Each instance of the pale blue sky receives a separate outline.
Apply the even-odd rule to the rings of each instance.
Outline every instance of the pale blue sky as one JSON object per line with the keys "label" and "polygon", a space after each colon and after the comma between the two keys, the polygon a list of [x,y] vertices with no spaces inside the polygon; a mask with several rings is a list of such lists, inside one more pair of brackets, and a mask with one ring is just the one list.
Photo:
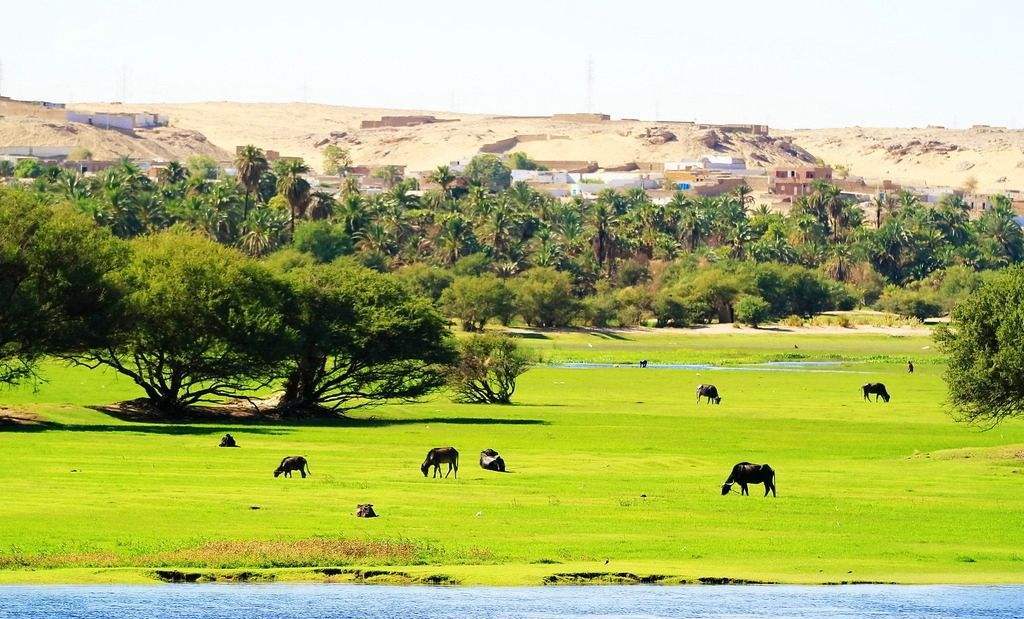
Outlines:
{"label": "pale blue sky", "polygon": [[623,117],[768,123],[779,127],[947,125],[994,124],[1018,127],[1024,124],[1024,2],[1013,0],[717,1],[469,1],[425,2],[263,1],[25,0],[0,4],[0,92],[24,99],[149,101],[308,101],[332,104],[537,115],[586,109],[588,58],[593,58],[592,110]]}

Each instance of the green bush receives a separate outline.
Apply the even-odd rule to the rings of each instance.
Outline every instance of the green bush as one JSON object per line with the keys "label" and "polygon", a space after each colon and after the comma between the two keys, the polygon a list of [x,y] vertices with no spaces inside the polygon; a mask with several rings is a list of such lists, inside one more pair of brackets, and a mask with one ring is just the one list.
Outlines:
{"label": "green bush", "polygon": [[735,302],[735,319],[740,322],[755,327],[768,320],[771,314],[771,307],[764,299],[759,296],[753,295],[743,295]]}
{"label": "green bush", "polygon": [[296,227],[293,243],[296,249],[311,255],[320,263],[327,263],[352,252],[352,241],[342,225],[322,220],[317,221],[302,221]]}
{"label": "green bush", "polygon": [[903,316],[921,319],[940,316],[942,312],[942,306],[935,298],[935,294],[889,286],[875,305],[876,309],[893,313]]}
{"label": "green bush", "polygon": [[581,310],[580,302],[573,296],[572,281],[569,275],[550,268],[533,268],[511,281],[511,287],[515,295],[516,310],[530,326],[551,328],[568,326]]}
{"label": "green bush", "polygon": [[482,330],[489,319],[498,318],[507,323],[514,313],[515,297],[505,282],[492,275],[481,276],[457,277],[448,288],[443,291],[440,298],[441,305],[448,314],[460,320],[464,329],[468,331]]}

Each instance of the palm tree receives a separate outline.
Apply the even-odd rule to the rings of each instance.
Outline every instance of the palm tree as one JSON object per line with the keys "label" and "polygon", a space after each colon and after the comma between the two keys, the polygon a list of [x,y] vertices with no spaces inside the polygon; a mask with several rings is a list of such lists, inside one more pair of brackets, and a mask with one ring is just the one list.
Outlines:
{"label": "palm tree", "polygon": [[260,177],[269,169],[269,164],[262,150],[252,145],[247,145],[239,149],[234,162],[239,180],[245,188],[245,198],[243,216],[247,218],[250,208],[250,196],[258,189]]}
{"label": "palm tree", "polygon": [[309,217],[314,220],[329,219],[333,214],[336,206],[336,202],[331,194],[324,191],[316,191],[311,194],[310,201]]}
{"label": "palm tree", "polygon": [[446,199],[451,199],[450,187],[457,177],[452,172],[449,166],[445,165],[441,165],[429,174],[428,179],[440,186]]}
{"label": "palm tree", "polygon": [[386,165],[379,168],[374,174],[374,176],[382,180],[385,184],[386,188],[391,189],[402,177],[402,175],[399,167],[392,165]]}
{"label": "palm tree", "polygon": [[303,217],[309,204],[311,184],[302,176],[309,172],[309,167],[300,159],[283,160],[280,165],[275,167],[275,172],[278,178],[277,185],[278,193],[285,198],[289,205],[291,214],[289,226],[291,234],[294,235],[296,218]]}
{"label": "palm tree", "polygon": [[176,185],[186,180],[188,176],[188,171],[180,162],[175,160],[167,164],[168,165],[158,171],[158,178],[161,183],[168,185]]}

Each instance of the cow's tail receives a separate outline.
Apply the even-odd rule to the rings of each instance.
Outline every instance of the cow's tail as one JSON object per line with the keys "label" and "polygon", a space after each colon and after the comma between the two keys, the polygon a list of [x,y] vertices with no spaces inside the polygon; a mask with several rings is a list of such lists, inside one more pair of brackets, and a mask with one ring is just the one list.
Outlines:
{"label": "cow's tail", "polygon": [[311,471],[308,464],[308,460],[304,463],[306,474],[311,476]]}

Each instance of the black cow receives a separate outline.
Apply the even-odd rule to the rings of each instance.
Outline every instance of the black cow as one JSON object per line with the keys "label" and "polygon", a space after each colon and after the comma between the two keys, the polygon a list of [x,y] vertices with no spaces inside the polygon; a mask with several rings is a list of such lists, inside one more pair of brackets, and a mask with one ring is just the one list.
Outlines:
{"label": "black cow", "polygon": [[697,387],[696,393],[698,405],[700,402],[702,397],[707,398],[708,402],[711,403],[720,404],[722,399],[719,395],[716,385],[702,384]]}
{"label": "black cow", "polygon": [[869,396],[873,394],[875,395],[875,401],[877,401],[880,396],[885,402],[890,402],[890,396],[886,389],[885,385],[881,383],[867,383],[862,386],[863,398],[865,400],[869,400]]}
{"label": "black cow", "polygon": [[220,442],[219,447],[224,448],[231,448],[238,447],[234,438],[229,432],[223,436]]}
{"label": "black cow", "polygon": [[486,449],[482,451],[481,450],[479,462],[482,469],[498,472],[505,472],[506,468],[503,458],[494,449]]}
{"label": "black cow", "polygon": [[741,495],[749,495],[747,484],[765,484],[765,498],[770,491],[773,497],[777,496],[775,482],[775,471],[767,464],[754,464],[747,462],[741,462],[734,466],[730,475],[722,487],[721,494],[726,495],[730,492],[733,484],[739,484],[741,488]]}
{"label": "black cow", "polygon": [[648,366],[648,360],[644,359],[639,362],[639,367],[642,368],[647,368]]}
{"label": "black cow", "polygon": [[449,468],[444,476],[445,478],[454,471],[456,480],[458,471],[458,451],[453,447],[431,448],[428,452],[425,460],[421,466],[421,471],[426,478],[427,472],[432,466],[434,469],[433,477],[437,477],[440,473],[440,468],[442,464],[447,463]]}
{"label": "black cow", "polygon": [[285,477],[291,477],[293,471],[299,471],[302,477],[305,478],[307,474],[311,475],[307,461],[303,456],[290,456],[283,459],[280,464],[274,472],[274,478],[278,477],[283,473]]}

